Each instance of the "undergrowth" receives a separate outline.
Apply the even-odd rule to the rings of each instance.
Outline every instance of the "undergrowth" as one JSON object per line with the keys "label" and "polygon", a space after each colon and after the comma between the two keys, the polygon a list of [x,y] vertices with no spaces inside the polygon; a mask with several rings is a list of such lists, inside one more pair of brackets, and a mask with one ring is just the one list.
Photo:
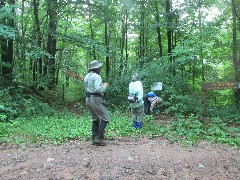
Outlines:
{"label": "undergrowth", "polygon": [[42,100],[39,96],[39,95],[34,94],[32,89],[31,88],[17,85],[13,85],[3,89],[1,87],[0,90],[0,121],[6,122],[10,120],[14,119],[18,117],[29,117],[37,115],[50,115],[55,113],[55,108],[50,105]]}
{"label": "undergrowth", "polygon": [[[160,123],[152,116],[145,116],[142,129],[138,130],[131,127],[131,120],[126,113],[116,111],[111,113],[111,121],[106,129],[106,139],[114,139],[122,137],[135,138],[146,136],[152,138],[159,136],[161,136],[167,139],[171,142],[180,143],[187,146],[197,145],[200,141],[205,140],[215,143],[229,144],[235,147],[240,147],[240,126],[230,126],[219,118],[215,117],[207,125],[198,120],[198,118],[193,115],[191,115],[186,118],[180,116],[175,118],[176,119],[167,124]],[[55,144],[60,144],[72,140],[91,140],[91,122],[90,117],[87,111],[84,111],[81,118],[69,113],[57,113],[51,116],[37,116],[30,119],[22,118],[17,118],[16,120],[7,122],[0,122],[0,143],[11,143],[18,144],[22,146],[27,146],[31,144],[39,145],[52,143]]]}

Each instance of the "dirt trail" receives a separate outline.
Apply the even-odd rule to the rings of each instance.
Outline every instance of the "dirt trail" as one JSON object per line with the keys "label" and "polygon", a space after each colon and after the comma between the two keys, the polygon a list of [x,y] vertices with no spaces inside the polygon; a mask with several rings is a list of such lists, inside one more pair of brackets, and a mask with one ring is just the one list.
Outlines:
{"label": "dirt trail", "polygon": [[240,150],[224,145],[219,145],[209,144],[205,142],[200,143],[197,147],[185,147],[175,144],[171,144],[166,140],[159,138],[153,139],[142,138],[138,139],[121,139],[110,141],[108,145],[103,147],[92,146],[90,141],[76,141],[67,143],[60,145],[45,145],[35,148],[31,147],[25,148],[9,147],[0,147],[0,179],[3,180],[68,180],[143,180],[160,180],[164,179],[191,180],[226,180],[230,179],[235,180],[240,180]]}

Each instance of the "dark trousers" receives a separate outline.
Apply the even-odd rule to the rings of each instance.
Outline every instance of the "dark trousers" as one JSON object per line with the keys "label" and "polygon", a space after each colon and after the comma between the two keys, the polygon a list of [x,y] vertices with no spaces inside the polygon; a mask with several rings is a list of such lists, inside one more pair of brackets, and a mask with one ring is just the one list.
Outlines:
{"label": "dark trousers", "polygon": [[144,102],[144,113],[148,115],[149,113],[150,115],[150,107],[151,105],[149,101],[148,102],[148,98],[146,94],[143,98]]}

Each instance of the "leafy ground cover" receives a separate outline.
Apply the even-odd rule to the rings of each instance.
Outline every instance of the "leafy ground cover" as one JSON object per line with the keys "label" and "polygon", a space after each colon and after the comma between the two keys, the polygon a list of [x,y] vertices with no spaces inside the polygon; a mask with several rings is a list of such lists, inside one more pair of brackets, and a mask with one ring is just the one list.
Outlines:
{"label": "leafy ground cover", "polygon": [[[144,128],[137,131],[131,127],[131,121],[128,112],[118,112],[116,111],[111,113],[112,118],[106,130],[106,137],[109,139],[115,139],[121,137],[147,137],[151,138],[160,136],[165,138],[172,142],[179,142],[184,145],[197,145],[202,140],[207,140],[211,142],[218,143],[228,144],[236,147],[240,147],[240,127],[238,124],[230,126],[218,118],[213,118],[206,125],[193,115],[188,116],[187,118],[181,117],[177,117],[173,118],[165,115],[153,116],[145,116],[144,124]],[[0,126],[1,130],[0,135],[0,143],[12,143],[27,147],[29,144],[33,144],[37,145],[50,143],[57,144],[77,139],[82,140],[87,140],[91,139],[91,121],[88,112],[83,111],[81,116],[77,116],[71,113],[56,113],[51,116],[37,116],[33,118],[19,118],[13,121],[7,122],[0,122]]]}
{"label": "leafy ground cover", "polygon": [[136,130],[131,127],[131,124],[129,112],[119,111],[111,112],[111,121],[106,130],[107,146],[101,147],[91,145],[91,124],[90,117],[84,107],[75,107],[74,113],[66,112],[64,109],[51,115],[39,116],[35,116],[27,118],[20,117],[12,121],[4,122],[0,122],[0,179],[8,180],[13,179],[23,180],[28,179],[64,179],[68,180],[73,179],[100,180],[120,179],[127,180],[148,179],[152,180],[169,179],[240,179],[240,152],[239,148],[240,136],[240,129],[238,124],[229,124],[217,117],[209,119],[207,123],[202,119],[190,114],[188,117],[178,116],[173,117],[162,114],[158,114],[154,116],[145,116],[143,127],[141,130]]}

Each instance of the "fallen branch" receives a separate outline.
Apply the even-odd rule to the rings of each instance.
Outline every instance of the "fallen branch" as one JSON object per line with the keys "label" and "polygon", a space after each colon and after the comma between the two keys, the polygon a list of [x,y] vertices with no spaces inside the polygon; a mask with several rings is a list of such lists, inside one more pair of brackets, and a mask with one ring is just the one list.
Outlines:
{"label": "fallen branch", "polygon": [[73,77],[78,80],[83,81],[84,81],[84,78],[74,73],[70,70],[67,70],[66,73],[67,75]]}

